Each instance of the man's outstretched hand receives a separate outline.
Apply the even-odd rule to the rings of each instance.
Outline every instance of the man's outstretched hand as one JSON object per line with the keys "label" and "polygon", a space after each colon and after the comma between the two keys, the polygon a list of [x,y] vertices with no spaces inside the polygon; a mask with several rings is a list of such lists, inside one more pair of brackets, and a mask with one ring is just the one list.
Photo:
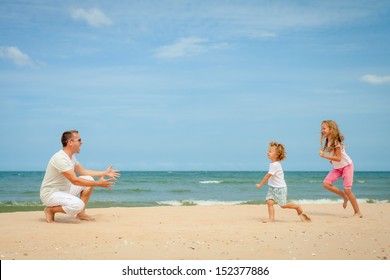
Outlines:
{"label": "man's outstretched hand", "polygon": [[114,180],[117,180],[115,179],[120,177],[120,175],[119,170],[114,170],[112,169],[112,165],[110,165],[104,173],[103,177],[108,177]]}

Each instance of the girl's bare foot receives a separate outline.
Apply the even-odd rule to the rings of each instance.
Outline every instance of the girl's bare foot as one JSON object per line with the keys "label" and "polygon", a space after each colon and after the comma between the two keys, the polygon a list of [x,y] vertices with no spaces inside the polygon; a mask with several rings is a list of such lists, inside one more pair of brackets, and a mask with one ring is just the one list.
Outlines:
{"label": "girl's bare foot", "polygon": [[306,214],[303,213],[299,215],[300,218],[302,222],[310,222],[311,220],[311,218]]}
{"label": "girl's bare foot", "polygon": [[363,215],[359,212],[360,213],[356,213],[355,212],[354,217],[363,218]]}
{"label": "girl's bare foot", "polygon": [[343,207],[345,209],[346,209],[348,201],[348,198],[344,198]]}
{"label": "girl's bare foot", "polygon": [[266,219],[261,222],[266,223],[271,223],[275,221],[272,219]]}
{"label": "girl's bare foot", "polygon": [[46,207],[45,206],[44,211],[45,217],[47,222],[50,223],[54,222],[54,213],[52,212],[50,208]]}

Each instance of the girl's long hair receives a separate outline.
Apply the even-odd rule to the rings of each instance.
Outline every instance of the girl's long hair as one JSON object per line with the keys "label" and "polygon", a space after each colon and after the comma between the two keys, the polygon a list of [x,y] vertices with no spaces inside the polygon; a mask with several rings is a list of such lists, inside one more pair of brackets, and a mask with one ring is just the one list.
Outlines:
{"label": "girl's long hair", "polygon": [[330,130],[331,139],[329,142],[328,138],[324,137],[323,136],[321,132],[320,142],[321,148],[322,150],[333,154],[338,144],[343,145],[344,137],[342,133],[340,131],[338,127],[337,123],[331,120],[325,120],[321,123],[328,126]]}

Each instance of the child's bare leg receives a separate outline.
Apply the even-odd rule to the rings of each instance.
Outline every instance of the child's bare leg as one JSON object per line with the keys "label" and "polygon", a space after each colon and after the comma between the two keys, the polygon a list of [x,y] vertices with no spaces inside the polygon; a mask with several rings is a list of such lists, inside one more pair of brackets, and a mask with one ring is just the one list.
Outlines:
{"label": "child's bare leg", "polygon": [[343,198],[344,202],[343,203],[343,208],[345,209],[347,207],[347,203],[349,199],[347,195],[342,191],[338,188],[327,182],[323,182],[323,187],[328,190],[338,195]]}
{"label": "child's bare leg", "polygon": [[56,213],[65,213],[65,212],[61,206],[55,206],[53,207],[45,207],[44,210],[45,217],[47,222],[50,223],[54,222],[55,220],[54,218]]}
{"label": "child's bare leg", "polygon": [[306,214],[304,214],[302,209],[300,205],[289,202],[288,202],[283,206],[281,206],[281,208],[286,209],[294,209],[296,210],[298,215],[303,222],[311,221],[310,217]]}
{"label": "child's bare leg", "polygon": [[302,210],[300,205],[289,202],[288,201],[285,205],[281,206],[281,208],[286,209],[294,209],[296,210],[298,215],[302,214],[303,211]]}
{"label": "child's bare leg", "polygon": [[352,189],[344,189],[345,194],[348,196],[349,200],[350,201],[352,206],[354,210],[354,215],[360,218],[362,218],[363,217],[360,211],[357,200],[355,196],[351,190]]}
{"label": "child's bare leg", "polygon": [[267,201],[267,202],[269,218],[265,220],[263,220],[263,223],[274,222],[274,200],[270,199],[268,200]]}

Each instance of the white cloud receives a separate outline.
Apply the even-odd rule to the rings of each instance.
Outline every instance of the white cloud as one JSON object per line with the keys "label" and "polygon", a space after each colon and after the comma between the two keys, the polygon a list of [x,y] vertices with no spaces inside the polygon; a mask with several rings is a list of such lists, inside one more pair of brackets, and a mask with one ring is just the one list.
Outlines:
{"label": "white cloud", "polygon": [[361,77],[361,79],[362,81],[367,83],[379,85],[380,84],[385,84],[389,83],[390,85],[390,76],[380,76],[368,74]]}
{"label": "white cloud", "polygon": [[10,60],[15,64],[19,66],[33,66],[33,62],[28,55],[19,50],[17,47],[0,47],[0,59],[6,59]]}
{"label": "white cloud", "polygon": [[106,16],[102,11],[96,8],[93,8],[89,10],[85,10],[80,8],[76,9],[71,10],[71,15],[73,19],[86,21],[88,24],[94,27],[98,27],[104,25],[111,25],[112,23],[111,19]]}
{"label": "white cloud", "polygon": [[174,44],[162,46],[155,51],[154,56],[161,59],[169,59],[187,56],[191,56],[207,52],[213,49],[218,49],[225,48],[227,44],[207,44],[208,40],[203,38],[195,37],[188,37],[182,38],[177,40]]}

